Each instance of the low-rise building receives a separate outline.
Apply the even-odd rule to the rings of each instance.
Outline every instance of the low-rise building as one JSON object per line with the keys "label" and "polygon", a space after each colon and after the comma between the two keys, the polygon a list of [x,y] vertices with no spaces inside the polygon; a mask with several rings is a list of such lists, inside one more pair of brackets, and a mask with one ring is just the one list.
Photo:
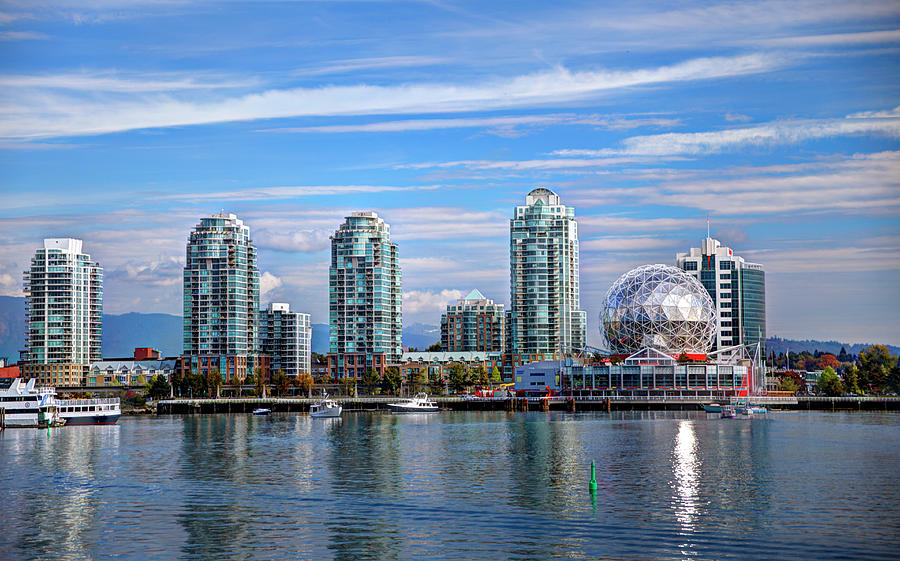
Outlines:
{"label": "low-rise building", "polygon": [[87,376],[87,386],[108,386],[112,385],[135,386],[147,385],[153,376],[162,376],[168,381],[176,369],[178,360],[173,358],[161,360],[109,360],[93,362]]}
{"label": "low-rise building", "polygon": [[401,379],[405,382],[418,373],[423,373],[427,381],[448,380],[451,368],[455,364],[462,364],[469,370],[482,366],[489,375],[495,367],[502,372],[503,364],[503,355],[499,352],[470,351],[444,352],[413,351],[402,353],[400,362],[389,366],[395,366],[400,370]]}

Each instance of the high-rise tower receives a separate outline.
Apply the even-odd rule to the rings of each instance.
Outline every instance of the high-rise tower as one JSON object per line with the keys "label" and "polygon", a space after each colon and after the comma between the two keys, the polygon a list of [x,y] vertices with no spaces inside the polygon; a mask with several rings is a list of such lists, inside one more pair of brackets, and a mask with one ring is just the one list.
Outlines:
{"label": "high-rise tower", "polygon": [[402,322],[401,309],[401,275],[396,244],[390,242],[390,226],[373,212],[353,212],[331,237],[331,265],[329,271],[329,310],[330,338],[328,360],[329,375],[336,378],[360,377],[370,368],[382,373],[387,363],[399,360],[401,353]]}
{"label": "high-rise tower", "polygon": [[714,302],[719,325],[713,349],[720,349],[736,345],[754,345],[761,341],[761,351],[765,357],[766,326],[765,311],[765,273],[762,265],[748,262],[736,255],[732,249],[724,246],[717,240],[707,236],[701,243],[701,247],[676,255],[676,266],[695,276],[704,285]]}
{"label": "high-rise tower", "polygon": [[250,238],[250,230],[236,215],[222,213],[203,218],[191,233],[187,246],[183,282],[183,349],[186,365],[193,371],[205,375],[212,369],[217,369],[226,381],[243,380],[256,363],[257,348],[259,297],[259,275],[256,249]]}
{"label": "high-rise tower", "polygon": [[102,323],[103,270],[99,263],[93,262],[90,255],[82,252],[83,240],[67,238],[44,239],[43,247],[36,250],[29,270],[24,273],[24,288],[26,299],[26,325],[24,377],[37,378],[40,384],[60,386],[84,386],[84,379],[91,362],[101,360]]}
{"label": "high-rise tower", "polygon": [[586,313],[580,309],[579,280],[579,249],[574,207],[562,205],[559,196],[547,188],[536,188],[527,195],[525,205],[517,206],[510,222],[510,310],[507,344],[512,366],[554,358],[585,345]]}
{"label": "high-rise tower", "polygon": [[441,319],[441,350],[446,351],[463,351],[504,352],[505,348],[504,308],[502,304],[496,304],[475,288],[464,298],[458,299],[456,304],[449,304]]}
{"label": "high-rise tower", "polygon": [[302,373],[311,374],[311,334],[310,315],[290,310],[289,303],[271,303],[268,308],[259,311],[259,326],[260,352],[270,357],[270,368],[273,373],[282,370],[288,377],[296,377]]}

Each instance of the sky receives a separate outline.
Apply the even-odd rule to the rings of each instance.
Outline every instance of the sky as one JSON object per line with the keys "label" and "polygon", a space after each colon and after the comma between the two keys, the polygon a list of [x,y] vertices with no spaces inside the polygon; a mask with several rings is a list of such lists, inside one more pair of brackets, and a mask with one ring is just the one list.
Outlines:
{"label": "sky", "polygon": [[22,273],[44,237],[77,237],[105,269],[104,312],[181,312],[181,277],[186,239],[201,217],[224,209],[244,219],[259,250],[262,302],[283,301],[327,324],[329,236],[352,210],[374,210],[390,224],[403,271],[403,323],[437,324],[446,304],[476,288],[497,302],[509,303],[509,217],[533,187],[546,186],[576,208],[581,246],[581,301],[588,314],[588,342],[600,346],[599,316],[606,292],[615,279],[637,265],[674,262],[675,254],[700,245],[709,219],[712,236],[767,270],[768,335],[900,345],[900,4],[895,1],[689,2],[663,3],[412,1],[0,0],[0,295],[22,296]]}

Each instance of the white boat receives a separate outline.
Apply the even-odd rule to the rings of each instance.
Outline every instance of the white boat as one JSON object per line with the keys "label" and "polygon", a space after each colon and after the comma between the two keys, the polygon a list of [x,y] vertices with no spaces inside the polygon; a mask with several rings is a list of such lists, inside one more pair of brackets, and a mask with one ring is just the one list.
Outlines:
{"label": "white boat", "polygon": [[265,416],[271,413],[271,410],[267,408],[258,408],[253,410],[253,415],[261,416]]}
{"label": "white boat", "polygon": [[36,380],[32,379],[26,382],[19,378],[14,378],[8,387],[0,389],[0,409],[2,409],[2,427],[37,427],[58,426],[64,423],[58,413],[54,387],[35,387]]}
{"label": "white boat", "polygon": [[60,418],[66,421],[66,425],[112,425],[116,424],[121,415],[120,398],[96,398],[94,399],[75,399],[57,400],[57,408]]}
{"label": "white boat", "polygon": [[428,412],[437,412],[439,409],[436,403],[428,399],[427,394],[423,393],[419,393],[414,397],[400,402],[386,404],[392,413],[405,413]]}
{"label": "white boat", "polygon": [[329,418],[340,417],[342,410],[342,406],[334,400],[327,398],[327,394],[323,394],[322,400],[314,403],[310,406],[310,417],[317,418]]}
{"label": "white boat", "polygon": [[723,406],[721,412],[721,418],[732,418],[732,419],[737,417],[737,413],[735,407],[730,405],[728,406]]}

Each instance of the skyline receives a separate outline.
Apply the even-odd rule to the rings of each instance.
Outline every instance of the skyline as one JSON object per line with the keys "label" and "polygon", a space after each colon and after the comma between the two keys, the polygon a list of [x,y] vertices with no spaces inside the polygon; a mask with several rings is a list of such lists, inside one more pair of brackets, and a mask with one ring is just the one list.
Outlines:
{"label": "skyline", "polygon": [[329,237],[352,211],[373,211],[390,224],[403,272],[403,320],[437,325],[446,306],[474,289],[509,307],[509,218],[533,187],[547,186],[574,208],[581,242],[581,308],[587,311],[588,344],[600,343],[599,316],[606,291],[618,277],[639,264],[674,264],[675,254],[700,245],[710,215],[713,237],[766,269],[769,336],[900,344],[900,89],[900,7],[890,1],[855,7],[835,2],[701,4],[663,13],[643,6],[598,8],[588,4],[544,5],[272,2],[263,10],[241,2],[107,0],[100,2],[5,2],[0,9],[0,94],[5,111],[0,116],[0,295],[22,296],[22,273],[44,237],[76,237],[105,269],[104,312],[180,312],[185,243],[197,219],[225,209],[245,221],[259,250],[261,305],[281,300],[327,324]]}

